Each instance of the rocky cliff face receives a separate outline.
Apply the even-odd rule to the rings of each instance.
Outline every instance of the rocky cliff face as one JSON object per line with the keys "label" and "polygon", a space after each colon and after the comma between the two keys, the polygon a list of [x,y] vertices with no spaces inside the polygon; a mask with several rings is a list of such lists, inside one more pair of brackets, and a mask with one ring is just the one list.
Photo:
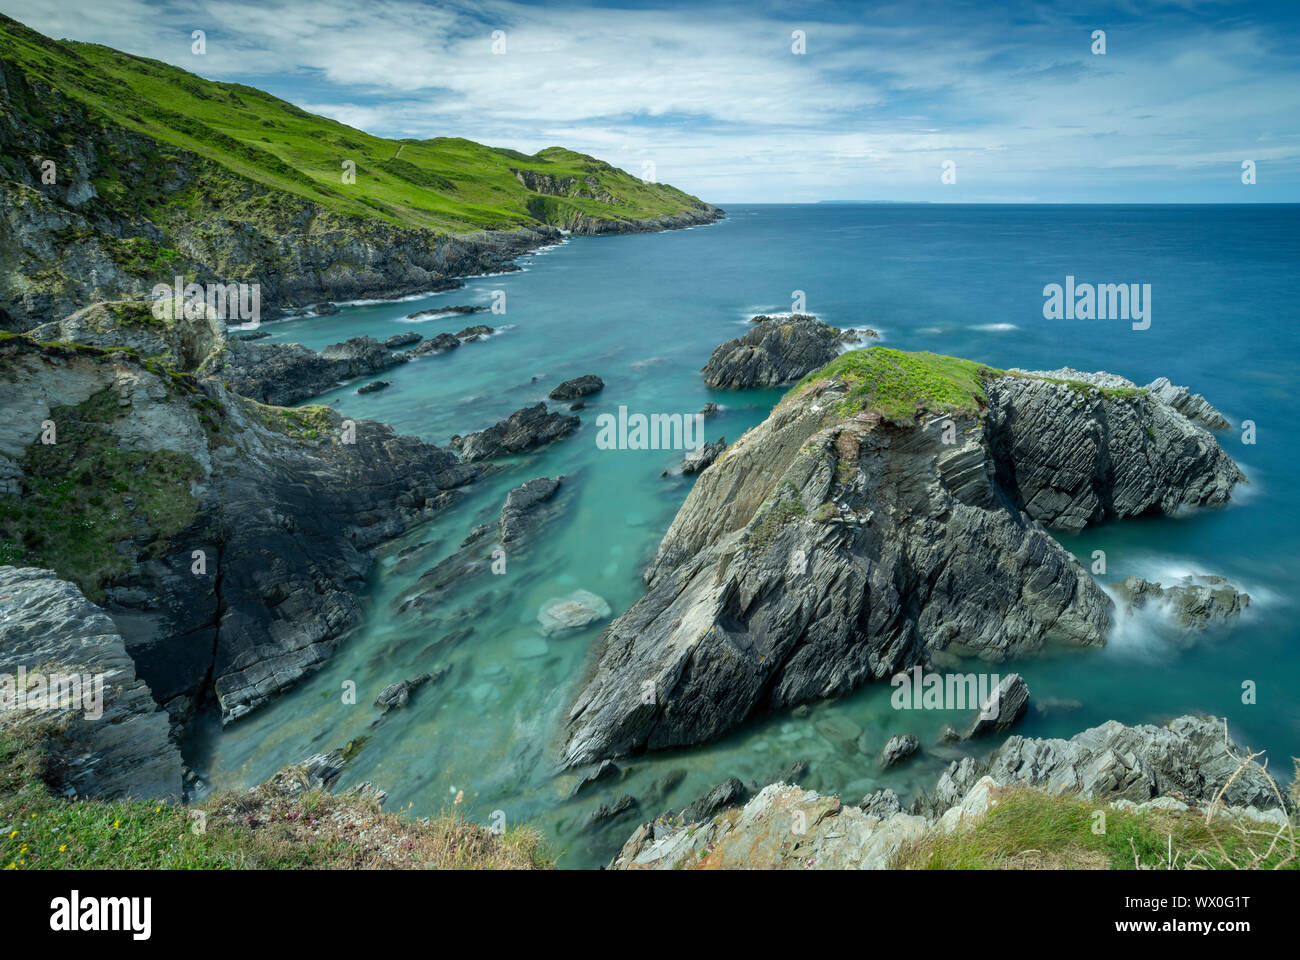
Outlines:
{"label": "rocky cliff face", "polygon": [[[1081,733],[1069,741],[1011,739],[984,765],[968,759],[947,770],[923,811],[906,812],[891,791],[878,791],[856,805],[783,783],[768,785],[747,803],[714,816],[650,822],[639,826],[610,865],[610,869],[887,869],[903,845],[976,827],[995,804],[1000,787],[1027,786],[1055,795],[1069,795],[1128,810],[1205,808],[1231,779],[1245,754],[1226,739],[1222,722],[1185,715],[1163,728],[1150,725],[1128,727],[1113,721]],[[1246,767],[1223,796],[1216,816],[1271,833],[1286,822],[1287,814],[1260,767]]]}
{"label": "rocky cliff face", "polygon": [[88,710],[90,683],[83,685],[82,706],[35,710],[0,711],[0,725],[53,721],[55,729],[46,745],[48,764],[46,773],[52,793],[61,796],[156,799],[179,798],[182,790],[180,753],[169,739],[169,716],[157,708],[148,686],[137,676],[136,668],[114,623],[100,608],[86,600],[77,587],[48,570],[26,567],[0,566],[0,675],[17,676],[20,669],[47,677],[52,673],[100,678],[103,683],[101,705]]}
{"label": "rocky cliff face", "polygon": [[[180,722],[187,718],[196,698],[214,692],[226,721],[250,711],[323,662],[357,613],[356,594],[375,546],[434,514],[483,468],[461,464],[453,454],[369,421],[347,421],[327,407],[281,409],[239,398],[214,381],[201,382],[119,351],[35,344],[24,337],[1,339],[0,467],[14,492],[0,501],[0,542],[69,576],[105,603],[153,696]],[[56,443],[39,442],[45,420],[57,425]],[[74,502],[59,499],[68,488],[77,492]]]}
{"label": "rocky cliff face", "polygon": [[703,370],[705,382],[709,387],[738,389],[773,386],[792,382],[832,361],[840,353],[843,333],[811,315],[795,314],[773,317],[762,315],[752,319],[753,326],[744,336],[730,340],[716,348]]}
{"label": "rocky cliff face", "polygon": [[[1188,504],[1220,502],[1239,472],[1210,435],[1148,395],[1109,394],[958,366],[954,380],[945,380],[951,358],[861,351],[861,362],[899,364],[884,374],[854,372],[857,356],[832,374],[810,378],[701,474],[646,573],[649,592],[605,631],[600,657],[570,710],[563,762],[575,765],[645,749],[700,743],[724,733],[758,709],[777,708],[845,692],[919,663],[939,663],[956,653],[996,660],[1037,651],[1048,643],[1103,644],[1112,605],[1096,583],[1038,522],[1081,518],[1083,523]],[[936,398],[915,402],[908,416],[898,415],[896,397],[920,382],[931,383]],[[1098,441],[1099,424],[1124,424],[1126,443]],[[1076,484],[1068,467],[1087,462],[1088,484]],[[1062,498],[1031,495],[1034,490],[1066,491]],[[1036,441],[1030,423],[1056,442]]]}

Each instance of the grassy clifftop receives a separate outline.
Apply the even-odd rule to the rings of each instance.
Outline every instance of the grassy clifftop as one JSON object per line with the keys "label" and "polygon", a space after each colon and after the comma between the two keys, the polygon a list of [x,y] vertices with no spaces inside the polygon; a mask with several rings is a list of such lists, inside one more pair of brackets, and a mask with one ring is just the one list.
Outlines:
{"label": "grassy clifftop", "polygon": [[[600,160],[556,146],[531,156],[448,136],[425,140],[389,140],[310,113],[258,89],[243,85],[210,81],[168,64],[93,44],[53,40],[0,15],[0,59],[22,73],[30,85],[51,88],[86,107],[92,122],[116,126],[156,141],[161,155],[177,148],[214,161],[236,175],[347,217],[376,218],[398,225],[456,232],[546,224],[565,226],[578,217],[621,220],[657,219],[701,208],[700,201],[668,185],[647,183]],[[15,98],[9,106],[29,124],[47,130],[72,146],[81,131],[58,127],[69,119],[47,110],[39,98]],[[132,182],[103,169],[93,181],[100,198],[123,204],[165,205],[183,198],[137,195]],[[344,162],[355,163],[356,184],[343,183]],[[26,158],[6,156],[3,161],[10,171]]]}

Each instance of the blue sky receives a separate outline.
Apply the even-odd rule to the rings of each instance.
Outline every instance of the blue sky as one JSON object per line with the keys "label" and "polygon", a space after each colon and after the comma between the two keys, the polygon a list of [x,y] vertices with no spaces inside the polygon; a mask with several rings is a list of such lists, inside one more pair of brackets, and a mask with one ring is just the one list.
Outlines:
{"label": "blue sky", "polygon": [[[0,0],[0,10],[51,36],[98,42],[172,63],[209,78],[250,83],[302,106],[374,133],[394,137],[460,136],[530,152],[555,143],[590,153],[638,174],[652,161],[657,178],[716,202],[922,200],[942,202],[1300,201],[1300,2],[1244,3],[1201,0],[1083,5],[1005,2],[797,3],[681,3],[423,2],[419,0],[57,0]],[[190,33],[205,30],[207,53],[192,54]],[[1255,163],[1257,184],[1242,184],[1242,162]],[[1105,31],[1105,54],[1092,53],[1095,30]],[[803,31],[806,53],[793,52],[793,31]],[[956,183],[941,182],[945,161],[954,164]],[[491,49],[495,30],[504,31],[505,53]]]}

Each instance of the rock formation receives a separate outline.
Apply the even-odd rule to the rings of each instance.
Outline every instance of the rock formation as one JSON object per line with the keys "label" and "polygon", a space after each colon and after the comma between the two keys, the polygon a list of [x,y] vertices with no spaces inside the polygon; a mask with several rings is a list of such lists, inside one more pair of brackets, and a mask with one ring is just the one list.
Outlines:
{"label": "rock formation", "polygon": [[[1212,436],[1151,395],[1007,374],[966,361],[876,348],[846,354],[790,394],[697,480],[646,572],[647,594],[606,629],[599,659],[570,710],[562,762],[572,766],[636,751],[704,742],[730,729],[754,712],[836,695],[952,652],[995,660],[1035,652],[1051,641],[1080,646],[1103,644],[1113,604],[1072,555],[1048,535],[1040,520],[1074,529],[1118,516],[1223,502],[1240,473]],[[653,703],[640,695],[647,681],[654,685]]]}

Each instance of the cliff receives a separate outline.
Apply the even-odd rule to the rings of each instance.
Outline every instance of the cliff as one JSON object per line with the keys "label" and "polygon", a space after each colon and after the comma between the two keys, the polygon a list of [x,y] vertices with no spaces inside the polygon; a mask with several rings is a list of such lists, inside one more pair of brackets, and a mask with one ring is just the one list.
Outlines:
{"label": "cliff", "polygon": [[1072,530],[1122,517],[1223,503],[1243,475],[1209,433],[1147,390],[997,370],[971,361],[877,348],[846,353],[790,391],[765,422],[747,433],[701,474],[646,572],[647,594],[607,628],[599,657],[570,710],[561,760],[573,766],[647,749],[695,744],[717,737],[754,713],[848,692],[862,684],[959,653],[996,661],[1041,650],[1046,644],[1101,645],[1110,620],[1112,602],[1076,560],[1048,534],[1045,524]]}

